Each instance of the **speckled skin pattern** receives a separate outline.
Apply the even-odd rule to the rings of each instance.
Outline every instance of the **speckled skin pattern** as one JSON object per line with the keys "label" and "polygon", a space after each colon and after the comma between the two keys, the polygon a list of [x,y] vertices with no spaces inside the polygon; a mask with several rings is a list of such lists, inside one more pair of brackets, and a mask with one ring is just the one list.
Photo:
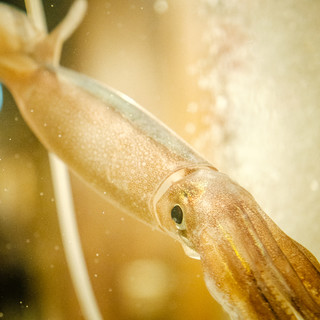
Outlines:
{"label": "speckled skin pattern", "polygon": [[[283,233],[260,208],[251,195],[227,176],[219,172],[170,130],[130,99],[82,75],[62,68],[53,63],[59,53],[59,48],[66,36],[60,36],[66,28],[73,29],[80,21],[73,21],[77,14],[72,13],[66,21],[48,36],[38,32],[24,14],[8,6],[0,4],[0,78],[11,91],[26,122],[47,149],[55,153],[77,174],[107,199],[137,218],[168,233],[180,241],[190,256],[201,259],[208,288],[213,297],[223,305],[233,319],[320,319],[320,265],[307,250]],[[183,223],[177,226],[169,214],[175,205],[179,205],[183,213]],[[71,9],[76,11],[79,6]]]}

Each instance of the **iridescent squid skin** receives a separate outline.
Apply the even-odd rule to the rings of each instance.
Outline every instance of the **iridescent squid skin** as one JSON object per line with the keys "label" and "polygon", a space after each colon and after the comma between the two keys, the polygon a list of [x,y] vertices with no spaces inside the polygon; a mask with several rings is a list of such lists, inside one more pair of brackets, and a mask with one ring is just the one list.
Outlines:
{"label": "iridescent squid skin", "polygon": [[38,31],[24,13],[4,4],[0,4],[0,80],[12,93],[23,117],[38,138],[47,149],[56,154],[79,176],[104,197],[126,212],[146,223],[165,232],[180,241],[189,256],[201,260],[207,286],[211,294],[226,310],[232,319],[320,319],[320,265],[310,252],[281,231],[261,209],[250,194],[224,174],[219,172],[208,162],[164,125],[126,96],[78,73],[62,68],[58,64],[62,43],[77,27],[85,12],[86,4],[85,0],[77,0],[66,17],[59,26],[48,35]]}
{"label": "iridescent squid skin", "polygon": [[[316,259],[302,246],[290,238],[282,231],[274,223],[261,209],[255,201],[251,194],[234,182],[226,175],[217,171],[210,167],[194,167],[181,170],[172,179],[168,178],[159,189],[154,205],[160,227],[180,241],[188,254],[192,257],[197,257],[202,261],[207,287],[212,295],[228,312],[232,319],[319,319],[320,298],[319,294],[320,282],[320,266]],[[177,225],[168,213],[176,206],[180,206],[183,213],[183,222]]]}

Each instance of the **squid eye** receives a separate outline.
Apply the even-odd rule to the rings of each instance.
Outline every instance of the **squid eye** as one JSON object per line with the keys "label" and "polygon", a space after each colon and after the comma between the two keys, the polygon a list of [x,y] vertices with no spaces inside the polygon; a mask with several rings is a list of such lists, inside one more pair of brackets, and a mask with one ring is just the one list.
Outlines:
{"label": "squid eye", "polygon": [[183,220],[183,212],[180,206],[178,205],[176,205],[172,208],[171,213],[171,217],[175,223],[179,225],[182,224]]}

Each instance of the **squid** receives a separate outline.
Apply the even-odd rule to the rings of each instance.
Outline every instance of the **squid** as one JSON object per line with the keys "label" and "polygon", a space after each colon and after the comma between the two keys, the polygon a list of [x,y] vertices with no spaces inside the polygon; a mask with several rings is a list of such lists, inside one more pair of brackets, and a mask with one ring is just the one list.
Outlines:
{"label": "squid", "polygon": [[127,96],[83,75],[59,66],[59,59],[63,43],[79,25],[86,11],[86,0],[77,0],[72,6],[64,20],[48,35],[37,29],[25,13],[5,4],[0,3],[0,80],[11,92],[25,121],[44,146],[63,160],[73,172],[79,176],[105,198],[129,214],[157,229],[164,231],[181,243],[187,255],[201,261],[208,290],[229,314],[232,319],[320,319],[320,264],[308,250],[285,234],[264,212],[249,193],[225,174],[220,172],[172,131]]}

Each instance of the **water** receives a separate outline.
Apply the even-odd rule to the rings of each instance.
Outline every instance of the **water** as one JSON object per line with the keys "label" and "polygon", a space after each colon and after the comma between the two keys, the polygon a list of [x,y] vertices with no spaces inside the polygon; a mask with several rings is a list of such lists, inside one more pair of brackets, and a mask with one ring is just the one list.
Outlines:
{"label": "water", "polygon": [[0,112],[2,110],[3,102],[3,89],[1,83],[0,85]]}

